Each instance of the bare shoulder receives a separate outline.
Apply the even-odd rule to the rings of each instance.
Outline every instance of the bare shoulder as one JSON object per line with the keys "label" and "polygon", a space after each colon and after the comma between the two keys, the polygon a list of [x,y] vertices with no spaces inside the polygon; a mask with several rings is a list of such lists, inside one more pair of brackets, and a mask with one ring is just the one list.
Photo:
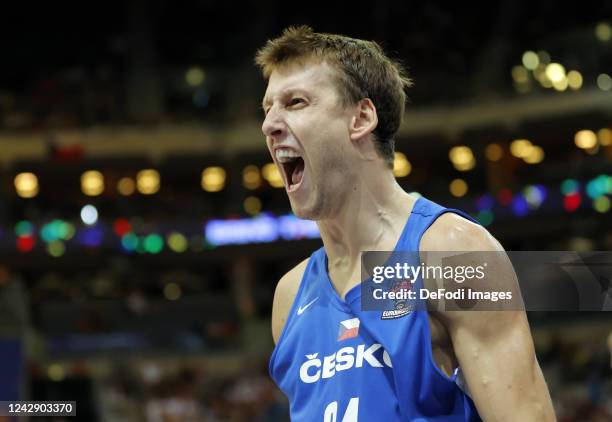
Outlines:
{"label": "bare shoulder", "polygon": [[497,240],[483,227],[453,212],[446,212],[436,219],[423,235],[420,244],[420,250],[425,251],[503,251],[503,248]]}
{"label": "bare shoulder", "polygon": [[[462,286],[489,292],[502,292],[512,299],[491,303],[484,301],[479,303],[472,311],[460,312],[455,311],[439,312],[435,313],[448,328],[452,329],[452,325],[472,326],[475,330],[484,327],[492,328],[497,325],[486,319],[480,318],[481,314],[473,311],[484,309],[495,311],[494,306],[499,306],[497,310],[508,309],[521,310],[522,301],[517,279],[511,262],[501,244],[483,227],[464,218],[457,214],[448,212],[442,215],[436,220],[424,234],[421,240],[420,251],[441,252],[423,259],[429,264],[436,265],[443,258],[452,258],[447,261],[457,265],[484,266],[484,278],[480,278],[477,285],[464,285]],[[508,318],[514,318],[516,313],[496,313],[494,320],[502,324]]]}
{"label": "bare shoulder", "polygon": [[279,339],[298,290],[303,275],[310,258],[307,258],[287,272],[279,281],[276,287],[273,303],[272,316],[272,334],[275,344]]}

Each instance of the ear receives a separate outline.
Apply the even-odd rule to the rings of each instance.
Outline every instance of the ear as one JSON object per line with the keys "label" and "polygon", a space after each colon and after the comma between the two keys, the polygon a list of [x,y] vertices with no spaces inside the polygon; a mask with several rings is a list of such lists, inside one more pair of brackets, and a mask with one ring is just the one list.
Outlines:
{"label": "ear", "polygon": [[352,118],[349,130],[350,132],[350,138],[352,141],[356,141],[374,132],[378,124],[377,111],[372,101],[368,97],[358,101],[356,113]]}

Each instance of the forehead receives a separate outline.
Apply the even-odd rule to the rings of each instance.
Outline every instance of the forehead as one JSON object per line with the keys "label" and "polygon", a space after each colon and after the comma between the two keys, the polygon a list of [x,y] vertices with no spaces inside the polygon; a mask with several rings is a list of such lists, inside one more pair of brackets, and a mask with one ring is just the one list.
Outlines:
{"label": "forehead", "polygon": [[335,70],[325,62],[316,62],[308,61],[304,63],[298,62],[287,64],[277,68],[271,73],[263,102],[265,105],[273,102],[274,98],[290,91],[298,90],[303,92],[317,94],[321,95],[325,93],[335,94]]}

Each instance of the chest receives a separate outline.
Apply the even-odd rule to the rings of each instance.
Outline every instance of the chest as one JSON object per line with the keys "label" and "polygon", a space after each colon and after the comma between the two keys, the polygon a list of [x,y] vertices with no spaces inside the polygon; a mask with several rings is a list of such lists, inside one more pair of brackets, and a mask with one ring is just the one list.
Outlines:
{"label": "chest", "polygon": [[[431,347],[433,357],[437,366],[449,375],[452,371],[454,367],[458,366],[452,345],[450,336],[444,324],[434,315],[429,312],[428,317],[429,321],[430,341],[429,347]],[[334,272],[330,272],[330,276],[331,280],[359,280],[359,275],[354,268],[353,271],[345,272],[338,271]],[[343,298],[345,297],[347,292],[354,288],[360,282],[356,281],[352,283],[342,284],[335,288],[338,295]]]}
{"label": "chest", "polygon": [[[310,295],[306,295],[300,302],[271,360],[271,373],[275,381],[290,400],[292,420],[318,420],[337,402],[338,411],[347,412],[352,400],[358,401],[360,420],[397,420],[401,405],[409,407],[418,404],[421,397],[428,397],[439,391],[450,391],[448,387],[440,389],[441,378],[432,370],[428,349],[437,350],[446,340],[445,332],[435,319],[430,319],[426,313],[416,311],[395,319],[381,319],[381,312],[361,311],[360,306],[353,302],[350,309],[341,309],[341,303],[333,296],[319,295],[314,302]],[[404,398],[401,404],[397,397]],[[431,340],[428,334],[431,328]]]}
{"label": "chest", "polygon": [[285,373],[295,375],[289,376],[291,384],[297,381],[298,385],[320,388],[336,384],[350,385],[359,380],[358,384],[362,384],[364,377],[376,376],[379,371],[392,370],[391,358],[379,339],[365,325],[359,315],[340,308],[338,303],[332,303],[325,297],[320,297],[309,306],[299,306],[291,322],[283,342],[277,363],[286,368]]}

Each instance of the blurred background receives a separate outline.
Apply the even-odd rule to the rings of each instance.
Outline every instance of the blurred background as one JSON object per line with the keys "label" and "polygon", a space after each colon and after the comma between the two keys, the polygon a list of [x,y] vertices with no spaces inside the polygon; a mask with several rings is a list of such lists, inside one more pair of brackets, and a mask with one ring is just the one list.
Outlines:
{"label": "blurred background", "polygon": [[[406,190],[467,211],[489,229],[507,250],[611,250],[612,241],[612,2],[603,0],[563,4],[553,1],[501,1],[472,8],[461,2],[352,2],[344,5],[313,1],[297,6],[276,0],[248,1],[237,4],[204,0],[134,0],[60,4],[56,2],[3,4],[1,32],[0,101],[0,400],[77,400],[77,421],[288,421],[287,402],[267,376],[267,362],[272,349],[270,314],[275,284],[284,273],[321,245],[316,224],[293,217],[279,176],[264,145],[260,104],[266,86],[252,60],[256,50],[290,24],[310,24],[315,30],[377,40],[394,57],[403,61],[415,82],[397,142],[395,176]],[[535,345],[560,421],[612,421],[612,385],[611,381],[612,315],[605,313],[529,313]]]}

